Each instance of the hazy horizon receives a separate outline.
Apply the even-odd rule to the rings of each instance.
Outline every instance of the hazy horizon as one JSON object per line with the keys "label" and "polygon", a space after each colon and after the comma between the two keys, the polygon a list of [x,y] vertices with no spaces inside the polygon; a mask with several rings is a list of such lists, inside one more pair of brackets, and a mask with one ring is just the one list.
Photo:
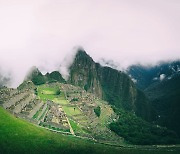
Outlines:
{"label": "hazy horizon", "polygon": [[180,59],[180,33],[179,29],[180,25],[180,0],[148,0],[146,1],[140,0],[81,0],[77,1],[73,0],[34,0],[30,1],[18,0],[0,0],[0,43],[0,74],[4,76],[9,76],[13,79],[11,86],[15,87],[22,82],[29,69],[33,66],[37,66],[43,72],[50,72],[54,70],[60,70],[67,76],[67,67],[72,61],[75,52],[73,51],[75,46],[82,46],[87,53],[97,62],[101,59],[112,60],[122,68],[125,68],[130,65],[138,63],[146,65],[151,64],[153,65],[161,61],[175,60]]}

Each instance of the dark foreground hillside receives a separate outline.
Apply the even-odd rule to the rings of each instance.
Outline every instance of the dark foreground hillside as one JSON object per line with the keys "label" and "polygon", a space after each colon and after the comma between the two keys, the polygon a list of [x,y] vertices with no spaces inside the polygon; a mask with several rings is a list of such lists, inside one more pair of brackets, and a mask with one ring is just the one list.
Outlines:
{"label": "dark foreground hillside", "polygon": [[116,147],[104,145],[83,139],[78,138],[71,136],[63,135],[51,132],[33,125],[23,120],[18,119],[10,114],[2,108],[0,106],[0,153],[87,153],[108,153],[139,154],[152,154],[150,153],[157,154],[168,154],[172,153],[177,154],[180,152],[180,148],[174,148],[170,147],[168,148],[146,147],[124,147]]}

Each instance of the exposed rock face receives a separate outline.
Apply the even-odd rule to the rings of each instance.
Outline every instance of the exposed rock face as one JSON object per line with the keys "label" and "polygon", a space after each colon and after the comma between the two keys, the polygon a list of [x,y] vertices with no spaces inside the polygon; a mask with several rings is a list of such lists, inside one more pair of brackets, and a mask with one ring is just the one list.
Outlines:
{"label": "exposed rock face", "polygon": [[68,82],[74,85],[75,85],[79,86],[83,88],[87,91],[93,93],[97,96],[102,97],[102,88],[98,79],[98,75],[96,69],[96,65],[92,58],[83,51],[78,51],[78,52],[73,63],[70,68],[70,78],[69,76]]}
{"label": "exposed rock face", "polygon": [[116,70],[109,67],[103,67],[99,64],[94,62],[92,58],[88,55],[87,55],[85,51],[79,50],[76,55],[75,59],[71,67],[70,68],[70,76],[68,82],[74,85],[79,86],[85,89],[86,91],[94,93],[97,96],[107,101],[111,104],[116,106],[117,107],[121,107],[125,109],[130,111],[134,111],[137,115],[147,119],[149,118],[149,110],[148,101],[144,95],[138,90],[136,88],[133,82],[132,81],[126,74]]}

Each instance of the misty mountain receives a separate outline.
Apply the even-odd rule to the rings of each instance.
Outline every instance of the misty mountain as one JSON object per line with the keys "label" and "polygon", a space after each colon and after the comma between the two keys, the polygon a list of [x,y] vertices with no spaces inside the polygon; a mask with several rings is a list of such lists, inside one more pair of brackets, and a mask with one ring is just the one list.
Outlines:
{"label": "misty mountain", "polygon": [[138,88],[143,89],[144,92],[149,99],[151,103],[150,103],[152,110],[151,116],[153,121],[158,124],[162,126],[166,126],[166,127],[175,131],[180,135],[180,125],[178,121],[180,117],[180,65],[180,61],[177,61],[173,62],[169,62],[161,64],[157,66],[147,68],[139,65],[135,66],[131,66],[128,71],[129,75],[137,81],[136,84]]}
{"label": "misty mountain", "polygon": [[5,77],[0,74],[0,87],[5,86],[9,83],[7,82],[10,82],[10,78],[6,77]]}
{"label": "misty mountain", "polygon": [[26,80],[30,80],[36,85],[40,85],[46,83],[55,82],[59,82],[64,83],[66,82],[63,78],[61,74],[57,71],[54,71],[50,73],[47,73],[44,75],[40,72],[38,68],[34,67],[33,67],[26,78]]}
{"label": "misty mountain", "polygon": [[61,83],[66,83],[65,79],[64,79],[60,73],[61,72],[55,71],[54,71],[50,73],[46,73],[45,78],[46,76],[46,81],[49,82],[56,82],[57,81]]}
{"label": "misty mountain", "polygon": [[84,51],[83,50],[79,50],[76,55],[73,63],[70,68],[70,76],[68,82],[74,85],[79,86],[83,88],[87,91],[93,93],[97,96],[107,101],[111,104],[119,108],[122,108],[126,110],[131,111],[136,113],[136,115],[140,116],[146,119],[150,118],[149,117],[150,108],[149,107],[148,100],[144,94],[144,93],[137,89],[135,85],[129,76],[124,73],[109,67],[104,67],[99,64],[100,63],[95,63],[91,57]]}
{"label": "misty mountain", "polygon": [[172,78],[174,76],[178,74],[180,74],[180,61],[175,61],[173,62],[169,62],[165,63],[165,62],[160,64],[156,66],[147,66],[147,67],[140,65],[133,65],[128,68],[127,72],[130,76],[130,77],[136,81],[136,85],[137,85],[139,89],[145,89],[152,84],[157,83],[158,83],[163,80],[168,80]]}
{"label": "misty mountain", "polygon": [[[109,102],[111,104],[119,108],[122,108],[128,111],[130,111],[143,118],[147,120],[150,118],[150,109],[148,100],[144,94],[144,93],[137,89],[135,85],[129,76],[124,73],[109,67],[102,67],[99,63],[95,63],[91,57],[83,50],[79,50],[76,55],[73,64],[69,67],[70,73],[67,82],[76,86],[80,86],[88,92],[95,94],[98,97]],[[31,80],[35,85],[38,85],[51,82],[60,82],[64,83],[66,82],[63,78],[59,72],[55,71],[51,73],[48,73],[44,76],[37,68],[33,68],[28,75],[27,80]]]}

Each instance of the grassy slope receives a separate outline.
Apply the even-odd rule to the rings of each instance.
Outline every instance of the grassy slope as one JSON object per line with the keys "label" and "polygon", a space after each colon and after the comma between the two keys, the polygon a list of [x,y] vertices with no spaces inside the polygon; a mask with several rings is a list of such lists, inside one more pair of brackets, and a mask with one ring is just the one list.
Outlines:
{"label": "grassy slope", "polygon": [[[18,119],[7,113],[4,109],[0,108],[0,153],[37,153],[126,153],[132,153],[136,154],[147,153],[163,153],[161,154],[172,153],[167,151],[167,149],[152,150],[146,150],[143,148],[137,149],[117,148],[111,146],[107,146],[100,144],[94,143],[91,141],[86,140],[77,138],[72,136],[66,136],[59,134],[53,133],[44,129],[40,128],[29,123],[23,120]],[[38,89],[39,92],[43,90],[48,91],[48,94],[41,95],[42,99],[48,95],[50,96],[54,96],[52,99],[64,99],[63,93],[59,96],[55,95],[51,93],[55,89],[40,86]],[[73,123],[72,125],[79,131],[79,128],[77,127],[77,123]],[[107,120],[101,115],[100,118],[102,118],[102,123]],[[108,112],[103,110],[102,110],[102,112]],[[172,152],[175,153],[177,152]]]}
{"label": "grassy slope", "polygon": [[57,97],[59,96],[57,95],[56,94],[56,93],[58,89],[56,88],[44,87],[44,84],[43,86],[39,86],[38,89],[38,95],[40,98],[41,99],[46,101],[47,100],[52,100],[56,98]]}
{"label": "grassy slope", "polygon": [[[13,153],[11,152],[18,153],[24,153],[22,152],[31,153],[55,153],[59,152],[68,153],[74,153],[78,152],[91,153],[93,152],[98,153],[104,151],[107,153],[109,148],[102,145],[94,145],[94,143],[89,141],[80,139],[70,136],[66,136],[59,134],[53,133],[44,129],[40,128],[37,127],[23,120],[15,118],[2,108],[0,106],[0,148],[0,153]],[[111,149],[111,151],[117,152],[117,150],[115,149]]]}
{"label": "grassy slope", "polygon": [[46,130],[42,128],[37,127],[23,120],[15,118],[15,117],[10,114],[1,107],[0,108],[0,153],[56,153],[109,153],[113,153],[136,154],[142,154],[146,153],[149,154],[154,153],[152,154],[158,153],[162,154],[175,153],[179,153],[177,152],[169,152],[164,150],[160,150],[154,151],[154,150],[132,149],[127,149],[108,146],[103,145],[95,143],[92,142],[87,140],[76,138],[72,136],[67,136],[51,132]]}

